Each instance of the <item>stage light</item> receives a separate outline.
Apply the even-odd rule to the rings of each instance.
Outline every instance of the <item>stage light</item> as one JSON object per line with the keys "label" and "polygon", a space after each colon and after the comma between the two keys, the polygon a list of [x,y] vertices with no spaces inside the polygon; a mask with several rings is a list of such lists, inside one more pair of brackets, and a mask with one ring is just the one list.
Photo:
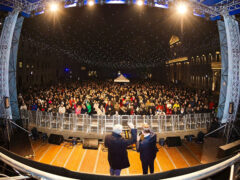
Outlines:
{"label": "stage light", "polygon": [[142,6],[143,5],[143,1],[139,0],[137,2],[138,7],[139,6]]}
{"label": "stage light", "polygon": [[185,14],[187,12],[187,8],[186,4],[182,3],[177,5],[177,9],[178,13],[183,14]]}
{"label": "stage light", "polygon": [[66,73],[70,72],[70,69],[69,68],[65,68],[64,70]]}
{"label": "stage light", "polygon": [[94,1],[89,1],[88,4],[89,6],[93,6],[94,5]]}
{"label": "stage light", "polygon": [[50,11],[53,12],[54,12],[58,11],[59,7],[59,5],[57,3],[53,2],[50,4]]}

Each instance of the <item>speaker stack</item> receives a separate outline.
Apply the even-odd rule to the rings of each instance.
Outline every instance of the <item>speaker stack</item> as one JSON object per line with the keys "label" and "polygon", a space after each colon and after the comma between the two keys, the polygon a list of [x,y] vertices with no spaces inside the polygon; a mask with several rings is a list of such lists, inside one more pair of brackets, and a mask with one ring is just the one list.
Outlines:
{"label": "speaker stack", "polygon": [[98,139],[88,138],[84,138],[83,141],[83,149],[98,149],[98,145],[99,145]]}
{"label": "speaker stack", "polygon": [[63,136],[61,135],[54,134],[50,134],[49,139],[48,137],[48,141],[51,145],[52,144],[60,145],[64,140]]}
{"label": "speaker stack", "polygon": [[166,140],[166,144],[169,146],[167,147],[172,147],[181,146],[182,145],[180,136],[177,136],[173,137],[167,137]]}

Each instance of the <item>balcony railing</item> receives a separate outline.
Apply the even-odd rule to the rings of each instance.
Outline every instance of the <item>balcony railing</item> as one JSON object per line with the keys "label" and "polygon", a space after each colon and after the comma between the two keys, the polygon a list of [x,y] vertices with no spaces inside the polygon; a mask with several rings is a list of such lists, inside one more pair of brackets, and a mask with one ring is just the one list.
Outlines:
{"label": "balcony railing", "polygon": [[181,115],[164,115],[152,116],[130,115],[119,115],[109,116],[105,115],[103,116],[95,115],[79,114],[81,115],[73,114],[55,114],[46,112],[36,111],[21,111],[21,117],[24,121],[27,126],[35,127],[39,127],[58,130],[65,130],[83,132],[89,132],[104,133],[112,131],[114,124],[123,124],[123,129],[127,129],[127,122],[132,122],[137,129],[141,129],[142,123],[148,123],[153,131],[157,133],[173,132],[205,129],[210,125],[211,120],[210,113],[189,114]]}

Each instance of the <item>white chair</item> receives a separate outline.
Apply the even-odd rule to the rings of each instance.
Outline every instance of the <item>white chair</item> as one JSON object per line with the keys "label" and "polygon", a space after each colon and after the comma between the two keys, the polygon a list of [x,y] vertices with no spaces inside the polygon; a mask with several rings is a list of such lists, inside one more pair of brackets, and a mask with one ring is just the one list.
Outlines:
{"label": "white chair", "polygon": [[91,115],[93,116],[88,116],[89,124],[88,132],[95,132],[99,133],[99,123],[100,125],[99,120],[99,116],[97,115]]}
{"label": "white chair", "polygon": [[137,130],[141,129],[143,124],[146,123],[145,120],[144,116],[137,115],[135,121],[135,123]]}
{"label": "white chair", "polygon": [[62,117],[62,129],[66,130],[70,130],[72,128],[70,127],[71,125],[70,119],[68,114],[63,114]]}
{"label": "white chair", "polygon": [[167,115],[165,119],[164,128],[165,131],[172,131],[173,129],[173,117],[171,115]]}
{"label": "white chair", "polygon": [[102,117],[103,121],[104,119],[104,125],[103,126],[104,128],[104,132],[108,132],[112,131],[115,124],[117,124],[118,116],[119,115],[109,116],[105,116],[107,115],[103,116]]}
{"label": "white chair", "polygon": [[61,121],[62,119],[62,115],[58,113],[54,114],[53,115],[50,123],[50,125],[51,123],[50,128],[57,129],[61,128],[61,123],[62,125]]}
{"label": "white chair", "polygon": [[177,130],[185,130],[186,124],[186,119],[185,115],[178,115],[178,126]]}
{"label": "white chair", "polygon": [[85,132],[84,131],[86,115],[78,114],[80,115],[75,114],[73,115],[75,122],[75,129],[74,130]]}
{"label": "white chair", "polygon": [[161,132],[161,130],[160,126],[161,128],[159,116],[155,115],[157,116],[151,116],[151,120],[150,118],[151,122],[150,120],[151,124],[150,122],[151,129],[155,132]]}

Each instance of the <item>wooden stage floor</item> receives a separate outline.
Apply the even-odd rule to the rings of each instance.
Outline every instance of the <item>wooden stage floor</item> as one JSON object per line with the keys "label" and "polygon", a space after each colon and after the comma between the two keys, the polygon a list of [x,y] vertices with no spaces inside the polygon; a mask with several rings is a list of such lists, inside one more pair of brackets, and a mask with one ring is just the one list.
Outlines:
{"label": "wooden stage floor", "polygon": [[[62,167],[74,171],[87,173],[98,174],[109,174],[109,166],[107,158],[107,152],[103,145],[100,143],[98,150],[83,149],[81,144],[75,146],[71,148],[66,142],[60,145],[56,145],[45,143],[40,142],[42,141],[33,141],[32,144],[35,155],[34,160],[39,162]],[[156,157],[155,162],[155,173],[160,172],[166,171],[174,169],[182,168],[194,166],[201,164],[202,149],[203,145],[201,144],[197,144],[194,142],[183,142],[183,145],[179,147],[166,147],[168,146],[161,147],[158,145],[159,150]],[[121,175],[133,175],[142,174],[141,162],[139,157],[139,153],[133,150],[128,150],[128,155],[130,163],[130,167],[126,169],[122,170]]]}
{"label": "wooden stage floor", "polygon": [[[60,145],[56,145],[45,143],[40,142],[42,141],[33,141],[32,144],[35,155],[34,160],[39,162],[62,167],[74,171],[87,173],[98,174],[102,174],[109,175],[109,166],[107,158],[107,152],[103,145],[100,143],[98,150],[83,149],[81,144],[76,145],[72,148],[68,146],[66,142]],[[201,144],[197,144],[194,142],[183,142],[183,145],[179,147],[166,147],[168,146],[160,147],[158,144],[159,151],[155,160],[155,173],[160,172],[166,171],[174,169],[182,168],[194,166],[201,164],[202,149],[203,145]],[[139,157],[139,153],[133,150],[128,150],[128,155],[130,163],[130,167],[126,169],[122,170],[121,175],[133,175],[142,174],[141,162]]]}

